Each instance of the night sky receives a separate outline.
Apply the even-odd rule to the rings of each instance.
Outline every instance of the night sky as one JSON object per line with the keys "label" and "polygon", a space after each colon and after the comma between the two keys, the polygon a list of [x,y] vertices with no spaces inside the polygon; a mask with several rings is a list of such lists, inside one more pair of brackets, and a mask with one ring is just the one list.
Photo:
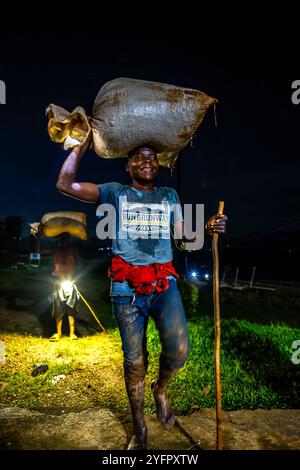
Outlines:
{"label": "night sky", "polygon": [[[7,103],[0,106],[1,179],[0,192],[0,219],[10,215],[21,215],[26,222],[38,221],[45,212],[60,210],[78,210],[87,212],[90,231],[94,231],[96,206],[82,203],[58,194],[55,186],[58,173],[66,155],[61,145],[51,142],[47,132],[46,107],[50,102],[71,110],[79,104],[90,114],[95,96],[104,83],[117,77],[128,77],[168,83],[184,87],[199,89],[218,99],[217,116],[218,126],[215,128],[213,111],[209,110],[193,141],[193,145],[183,150],[176,171],[171,175],[170,170],[161,169],[157,184],[176,187],[183,203],[204,203],[206,216],[216,212],[219,198],[225,200],[225,212],[230,219],[229,234],[235,237],[267,232],[290,225],[294,228],[300,220],[299,205],[299,135],[300,107],[291,103],[292,82],[300,78],[297,18],[285,16],[288,10],[284,3],[278,10],[279,16],[259,18],[216,18],[211,22],[203,23],[194,18],[184,18],[173,21],[165,17],[157,18],[101,17],[101,27],[96,28],[91,16],[82,21],[84,28],[77,31],[70,27],[40,25],[34,29],[15,23],[14,27],[0,33],[0,79],[6,82]],[[125,160],[104,160],[90,150],[82,160],[78,180],[98,183],[111,181],[130,182],[124,170]]]}

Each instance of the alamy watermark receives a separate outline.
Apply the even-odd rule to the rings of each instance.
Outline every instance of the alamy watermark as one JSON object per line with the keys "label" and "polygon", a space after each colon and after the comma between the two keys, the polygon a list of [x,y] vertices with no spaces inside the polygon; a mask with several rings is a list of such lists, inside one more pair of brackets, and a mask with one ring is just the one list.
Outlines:
{"label": "alamy watermark", "polygon": [[4,81],[2,80],[0,80],[0,104],[6,104],[6,85]]}
{"label": "alamy watermark", "polygon": [[291,96],[292,103],[295,105],[299,105],[300,103],[300,80],[294,80],[292,83],[291,88],[294,90]]}
{"label": "alamy watermark", "polygon": [[291,360],[293,364],[298,365],[300,364],[300,340],[294,340],[292,344],[292,349],[295,350],[292,355]]}
{"label": "alamy watermark", "polygon": [[5,364],[5,342],[1,340],[0,341],[0,364]]}
{"label": "alamy watermark", "polygon": [[[204,241],[204,204],[197,204],[193,206],[192,204],[184,204],[184,218],[182,212],[181,204],[171,204],[168,200],[163,200],[159,203],[137,202],[128,201],[126,196],[120,196],[118,215],[114,206],[110,204],[102,204],[97,208],[96,215],[101,219],[98,223],[96,229],[97,237],[102,240],[109,239],[113,240],[117,238],[122,240],[127,239],[168,239],[171,235],[170,227],[173,226],[174,230],[173,236],[175,240],[185,240],[185,250],[199,250],[203,247]],[[193,230],[193,218],[195,222],[195,230]],[[184,219],[184,226],[182,223]]]}

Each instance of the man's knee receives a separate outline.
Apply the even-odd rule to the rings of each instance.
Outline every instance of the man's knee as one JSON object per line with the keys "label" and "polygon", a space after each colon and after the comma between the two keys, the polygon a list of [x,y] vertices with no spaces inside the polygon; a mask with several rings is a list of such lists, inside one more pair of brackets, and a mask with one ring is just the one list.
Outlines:
{"label": "man's knee", "polygon": [[165,365],[170,369],[180,369],[185,363],[189,355],[190,349],[188,338],[184,338],[178,343],[176,348],[168,351],[163,351],[162,356],[162,360]]}
{"label": "man's knee", "polygon": [[125,381],[130,383],[133,384],[137,383],[145,377],[147,369],[148,363],[147,357],[145,357],[142,355],[136,358],[132,358],[124,357],[124,369]]}
{"label": "man's knee", "polygon": [[187,359],[189,355],[190,350],[189,341],[187,340],[180,343],[179,349],[178,347],[177,360],[181,363],[181,367],[183,366]]}

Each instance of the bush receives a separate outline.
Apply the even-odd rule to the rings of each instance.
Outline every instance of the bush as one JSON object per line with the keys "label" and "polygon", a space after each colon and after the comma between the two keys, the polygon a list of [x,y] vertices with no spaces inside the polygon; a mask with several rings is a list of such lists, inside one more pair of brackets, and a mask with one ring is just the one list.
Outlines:
{"label": "bush", "polygon": [[199,309],[199,289],[193,284],[182,279],[177,280],[178,284],[187,317],[190,318],[197,316]]}

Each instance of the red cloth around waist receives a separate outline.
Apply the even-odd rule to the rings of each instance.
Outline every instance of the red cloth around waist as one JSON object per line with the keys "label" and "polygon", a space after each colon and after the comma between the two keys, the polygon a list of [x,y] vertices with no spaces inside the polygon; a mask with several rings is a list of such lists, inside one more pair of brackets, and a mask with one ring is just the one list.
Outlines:
{"label": "red cloth around waist", "polygon": [[[132,265],[123,260],[120,256],[116,255],[112,260],[112,264],[108,271],[109,277],[113,280],[122,282],[126,281],[134,288],[136,293],[144,295],[152,293],[154,290],[158,293],[165,291],[169,286],[169,280],[166,276],[173,276],[177,279],[179,276],[171,261],[166,263],[154,263],[149,265],[143,266]],[[156,286],[151,284],[156,282]]]}

